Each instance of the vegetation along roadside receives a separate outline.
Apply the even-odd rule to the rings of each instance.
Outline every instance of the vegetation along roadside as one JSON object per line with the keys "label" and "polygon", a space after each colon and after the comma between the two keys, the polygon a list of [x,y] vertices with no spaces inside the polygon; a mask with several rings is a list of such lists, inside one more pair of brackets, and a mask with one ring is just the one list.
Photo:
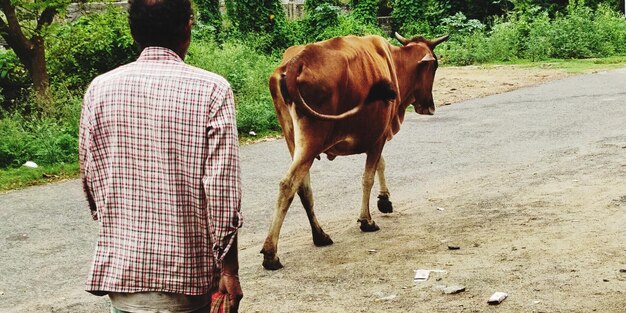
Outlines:
{"label": "vegetation along roadside", "polygon": [[[279,131],[267,85],[267,78],[279,61],[282,51],[290,45],[307,43],[343,35],[379,34],[396,43],[377,23],[378,14],[392,15],[392,29],[406,36],[421,35],[428,37],[450,34],[452,39],[439,47],[438,53],[442,65],[450,76],[458,66],[472,65],[480,70],[504,66],[514,75],[521,69],[554,70],[569,74],[609,69],[626,65],[626,22],[621,1],[500,1],[498,6],[489,6],[491,10],[480,10],[480,1],[419,1],[415,0],[377,1],[368,0],[344,2],[317,0],[306,1],[304,16],[288,20],[278,0],[272,1],[226,2],[226,12],[220,15],[207,8],[213,1],[196,1],[200,17],[194,26],[194,38],[186,62],[223,75],[232,85],[236,95],[238,128],[243,142],[277,135]],[[41,86],[34,88],[31,70],[13,48],[0,49],[0,191],[8,190],[77,176],[77,136],[82,94],[89,83],[95,76],[134,59],[138,52],[131,39],[124,10],[115,7],[72,20],[63,19],[63,1],[54,1],[37,8],[27,8],[28,3],[17,1],[13,4],[29,10],[15,10],[27,36],[45,38],[46,69],[49,79],[49,87],[42,97]],[[55,8],[59,17],[47,27],[36,28],[28,27],[37,17],[32,12],[43,13],[48,8]],[[23,167],[28,160],[40,166],[35,169]],[[254,5],[265,9],[252,11],[245,5]],[[261,19],[246,12],[265,15]]]}

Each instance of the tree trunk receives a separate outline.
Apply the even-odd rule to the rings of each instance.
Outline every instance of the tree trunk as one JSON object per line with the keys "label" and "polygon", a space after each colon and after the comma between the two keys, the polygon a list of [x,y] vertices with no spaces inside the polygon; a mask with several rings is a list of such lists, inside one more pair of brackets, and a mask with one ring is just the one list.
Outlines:
{"label": "tree trunk", "polygon": [[51,108],[51,96],[49,90],[49,78],[45,58],[45,46],[44,39],[39,36],[33,36],[33,38],[24,45],[15,45],[14,51],[20,60],[25,66],[33,83],[33,89],[35,90],[37,98],[36,99],[38,107],[41,112],[48,112]]}
{"label": "tree trunk", "polygon": [[49,77],[47,71],[45,56],[45,46],[43,38],[38,36],[34,36],[31,41],[33,43],[30,66],[29,71],[31,78],[33,82],[33,86],[38,95],[46,100],[49,96],[48,89],[49,91]]}
{"label": "tree trunk", "polygon": [[0,9],[4,15],[5,19],[0,18],[0,33],[27,69],[32,80],[34,89],[37,93],[38,97],[38,102],[42,109],[47,109],[50,102],[49,87],[49,78],[46,65],[45,56],[45,45],[42,33],[43,27],[51,24],[55,15],[57,14],[57,7],[53,5],[46,7],[36,19],[36,26],[32,32],[33,34],[30,39],[24,34],[16,12],[16,4],[11,0],[0,0]]}

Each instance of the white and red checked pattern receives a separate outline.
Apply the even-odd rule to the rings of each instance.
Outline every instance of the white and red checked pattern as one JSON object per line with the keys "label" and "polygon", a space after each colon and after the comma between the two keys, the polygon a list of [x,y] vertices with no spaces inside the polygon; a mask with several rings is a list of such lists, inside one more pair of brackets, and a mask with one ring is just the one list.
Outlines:
{"label": "white and red checked pattern", "polygon": [[240,209],[241,197],[239,152],[233,95],[229,83],[218,75],[187,65],[170,49],[148,46],[136,61],[97,77],[87,90],[83,104],[79,139],[81,172],[96,202],[100,227],[93,263],[88,275],[86,289],[95,293],[105,291],[122,292],[159,291],[192,295],[205,294],[217,285],[219,277],[219,261],[231,246],[233,235],[242,224]]}

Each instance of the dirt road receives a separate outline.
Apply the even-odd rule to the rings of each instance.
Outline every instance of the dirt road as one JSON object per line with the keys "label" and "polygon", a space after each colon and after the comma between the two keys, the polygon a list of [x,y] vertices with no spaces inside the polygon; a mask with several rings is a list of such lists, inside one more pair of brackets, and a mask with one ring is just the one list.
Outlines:
{"label": "dirt road", "polygon": [[[279,255],[286,268],[275,272],[263,271],[259,251],[268,227],[279,181],[290,161],[284,142],[278,139],[242,147],[245,225],[241,233],[241,273],[245,295],[241,312],[623,312],[626,305],[626,267],[626,69],[612,71],[572,77],[506,93],[440,107],[432,118],[409,113],[399,134],[386,146],[387,176],[395,211],[388,216],[373,210],[373,216],[381,230],[375,233],[360,233],[357,222],[364,155],[316,161],[311,172],[318,219],[336,244],[321,249],[313,246],[306,217],[297,200],[292,204],[280,237]],[[107,298],[98,298],[82,292],[82,283],[89,264],[97,226],[90,219],[77,180],[0,194],[0,312],[107,312]],[[463,98],[471,83],[457,81],[453,69],[439,71],[436,99]],[[516,88],[517,73],[510,73],[500,82],[495,74],[485,84],[494,88]],[[496,291],[507,292],[510,296],[499,305],[490,307],[485,301]],[[440,270],[423,283],[412,281],[416,269]],[[465,290],[456,294],[444,294],[443,288],[460,284]]]}

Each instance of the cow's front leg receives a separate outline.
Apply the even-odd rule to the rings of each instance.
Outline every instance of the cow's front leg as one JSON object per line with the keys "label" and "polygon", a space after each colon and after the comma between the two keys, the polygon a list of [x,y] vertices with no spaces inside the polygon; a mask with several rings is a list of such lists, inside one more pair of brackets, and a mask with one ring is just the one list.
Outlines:
{"label": "cow's front leg", "polygon": [[371,218],[369,207],[369,201],[377,167],[378,162],[381,156],[382,146],[380,148],[367,153],[366,164],[362,184],[363,190],[361,212],[358,222],[360,222],[360,229],[365,232],[372,232],[377,231],[380,229]]}
{"label": "cow's front leg", "polygon": [[382,154],[378,163],[377,170],[376,172],[379,180],[379,184],[380,190],[379,192],[377,206],[380,212],[385,213],[393,213],[393,208],[392,203],[393,202],[389,201],[390,193],[387,187],[386,182],[384,171],[385,171],[385,163],[384,158]]}
{"label": "cow's front leg", "polygon": [[313,161],[302,162],[294,159],[285,177],[280,181],[277,201],[272,222],[267,236],[261,251],[264,255],[263,268],[270,270],[276,270],[283,267],[277,255],[277,244],[281,228],[288,210],[295,194],[302,182],[304,178],[308,173]]}

